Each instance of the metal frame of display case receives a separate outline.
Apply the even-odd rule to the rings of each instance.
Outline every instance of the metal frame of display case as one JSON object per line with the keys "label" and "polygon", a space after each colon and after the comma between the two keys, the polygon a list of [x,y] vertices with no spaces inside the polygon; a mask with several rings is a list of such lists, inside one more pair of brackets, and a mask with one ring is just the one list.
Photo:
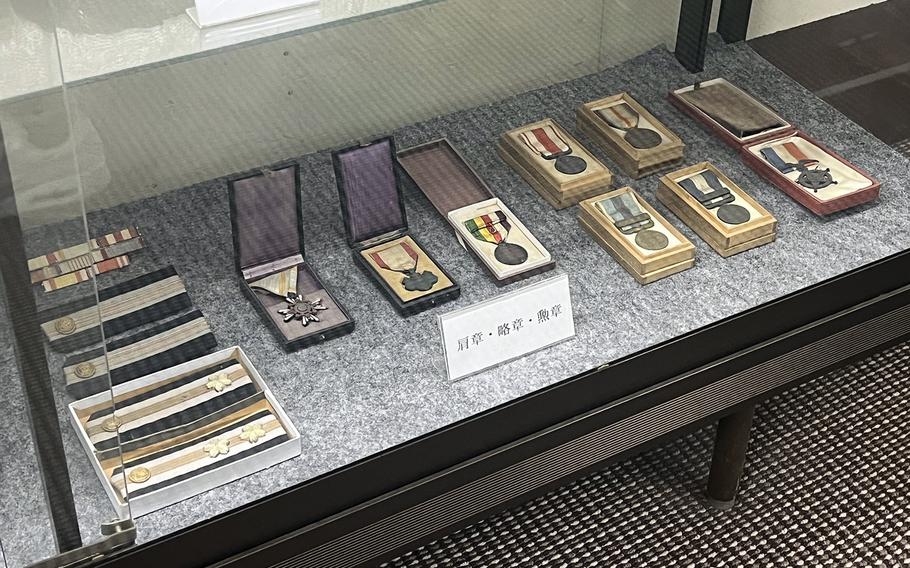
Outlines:
{"label": "metal frame of display case", "polygon": [[[160,539],[98,559],[96,565],[113,568],[142,566],[301,567],[351,567],[373,565],[485,516],[511,506],[668,439],[721,419],[708,494],[722,506],[735,496],[754,404],[833,368],[910,337],[910,251],[905,251],[571,378]],[[0,261],[8,299],[18,299],[29,286],[21,277],[25,260],[17,216],[0,217],[4,253]],[[37,324],[33,305],[23,302],[12,315],[23,374],[31,382],[42,379],[43,343],[28,335]],[[722,15],[725,38],[742,39],[747,28],[749,0],[725,0]],[[711,0],[684,0],[679,26],[707,30]],[[705,55],[696,49],[676,49],[682,63],[698,65]],[[0,201],[13,197],[8,172],[0,166]],[[62,452],[51,431],[49,444],[39,446],[49,459]],[[33,420],[47,393],[29,396]],[[64,521],[69,517],[66,494],[61,495]]]}

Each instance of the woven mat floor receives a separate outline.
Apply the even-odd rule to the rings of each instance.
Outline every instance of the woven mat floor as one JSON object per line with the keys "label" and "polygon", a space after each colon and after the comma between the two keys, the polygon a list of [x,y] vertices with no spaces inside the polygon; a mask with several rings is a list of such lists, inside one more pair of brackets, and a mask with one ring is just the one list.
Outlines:
{"label": "woven mat floor", "polygon": [[489,518],[386,563],[385,568],[446,567],[547,567],[616,566],[643,567],[837,566],[910,566],[910,440],[910,343],[904,343],[832,372],[775,397],[758,408],[737,506],[725,513],[706,508],[703,496],[712,448],[713,427],[706,428],[588,476],[505,513]]}

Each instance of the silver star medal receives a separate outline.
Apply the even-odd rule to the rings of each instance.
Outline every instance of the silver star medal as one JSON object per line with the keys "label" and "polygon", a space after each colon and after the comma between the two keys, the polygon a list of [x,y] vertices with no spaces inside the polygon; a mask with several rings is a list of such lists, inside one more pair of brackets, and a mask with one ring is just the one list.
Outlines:
{"label": "silver star medal", "polygon": [[301,321],[302,325],[306,326],[311,322],[319,322],[318,312],[329,309],[322,304],[322,299],[320,298],[310,301],[297,294],[287,294],[286,299],[288,306],[284,309],[278,310],[278,314],[282,315],[285,323],[295,319]]}

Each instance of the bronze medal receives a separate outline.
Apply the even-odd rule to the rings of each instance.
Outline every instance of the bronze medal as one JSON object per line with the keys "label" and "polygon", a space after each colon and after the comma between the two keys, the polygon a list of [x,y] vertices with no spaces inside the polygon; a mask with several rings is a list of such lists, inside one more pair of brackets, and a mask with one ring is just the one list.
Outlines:
{"label": "bronze medal", "polygon": [[635,240],[636,245],[643,249],[654,251],[663,249],[667,247],[669,243],[668,237],[661,232],[650,229],[646,229],[636,233]]}
{"label": "bronze medal", "polygon": [[587,168],[587,162],[581,157],[573,155],[562,155],[555,159],[555,168],[561,173],[569,175],[575,175],[584,172]]}
{"label": "bronze medal", "polygon": [[438,277],[431,271],[417,272],[416,270],[405,274],[407,275],[402,279],[402,284],[407,291],[430,291],[438,281]]}
{"label": "bronze medal", "polygon": [[508,265],[519,265],[525,262],[528,258],[528,252],[521,246],[513,243],[501,242],[495,247],[494,256],[500,263]]}
{"label": "bronze medal", "polygon": [[727,203],[717,209],[717,215],[718,219],[727,224],[736,225],[748,222],[751,216],[747,209],[739,205]]}
{"label": "bronze medal", "polygon": [[653,130],[636,127],[634,127],[627,130],[624,135],[624,138],[629,144],[638,149],[649,149],[660,145],[662,141],[661,135]]}

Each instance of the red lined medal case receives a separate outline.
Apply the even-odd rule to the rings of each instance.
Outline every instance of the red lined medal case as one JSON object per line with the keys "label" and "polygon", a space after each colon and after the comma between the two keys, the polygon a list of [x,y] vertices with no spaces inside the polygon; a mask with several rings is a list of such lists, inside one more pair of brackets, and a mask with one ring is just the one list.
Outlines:
{"label": "red lined medal case", "polygon": [[[446,139],[440,139],[403,150],[398,153],[398,161],[409,182],[418,188],[428,199],[437,211],[447,219],[455,231],[459,240],[492,275],[498,287],[551,270],[556,266],[550,254],[529,230],[500,199],[496,197],[480,177]],[[519,256],[496,255],[497,250],[505,246],[497,243],[480,241],[468,230],[465,223],[486,215],[487,219],[507,219],[507,231],[497,231],[510,248],[507,252],[522,251]]]}
{"label": "red lined medal case", "polygon": [[[743,160],[754,170],[799,203],[814,213],[823,216],[847,209],[875,199],[879,196],[880,183],[868,173],[821,143],[809,136],[781,117],[770,107],[725,79],[718,78],[672,91],[669,95],[671,102],[680,109],[695,118],[729,145],[739,151]],[[784,164],[792,164],[803,158],[810,160],[809,169],[827,169],[834,183],[818,189],[799,183],[800,170],[784,171],[774,166],[761,152],[769,148],[780,155]],[[737,113],[745,117],[744,124],[737,125]],[[791,154],[786,148],[795,148],[796,154]]]}
{"label": "red lined medal case", "polygon": [[461,288],[454,279],[410,232],[405,210],[399,173],[395,165],[395,144],[391,136],[332,152],[335,175],[347,237],[355,262],[379,288],[400,315],[409,316],[459,297]]}
{"label": "red lined medal case", "polygon": [[[315,271],[305,260],[299,168],[298,164],[288,164],[229,180],[229,197],[236,268],[239,274],[242,289],[266,324],[288,352],[350,333],[355,324],[347,311],[326,288]],[[265,288],[270,281],[283,281],[282,291],[295,288],[298,295],[295,305],[276,291],[268,292]],[[287,316],[278,311],[296,308],[301,314],[310,313],[317,321],[304,317],[285,320]]]}

